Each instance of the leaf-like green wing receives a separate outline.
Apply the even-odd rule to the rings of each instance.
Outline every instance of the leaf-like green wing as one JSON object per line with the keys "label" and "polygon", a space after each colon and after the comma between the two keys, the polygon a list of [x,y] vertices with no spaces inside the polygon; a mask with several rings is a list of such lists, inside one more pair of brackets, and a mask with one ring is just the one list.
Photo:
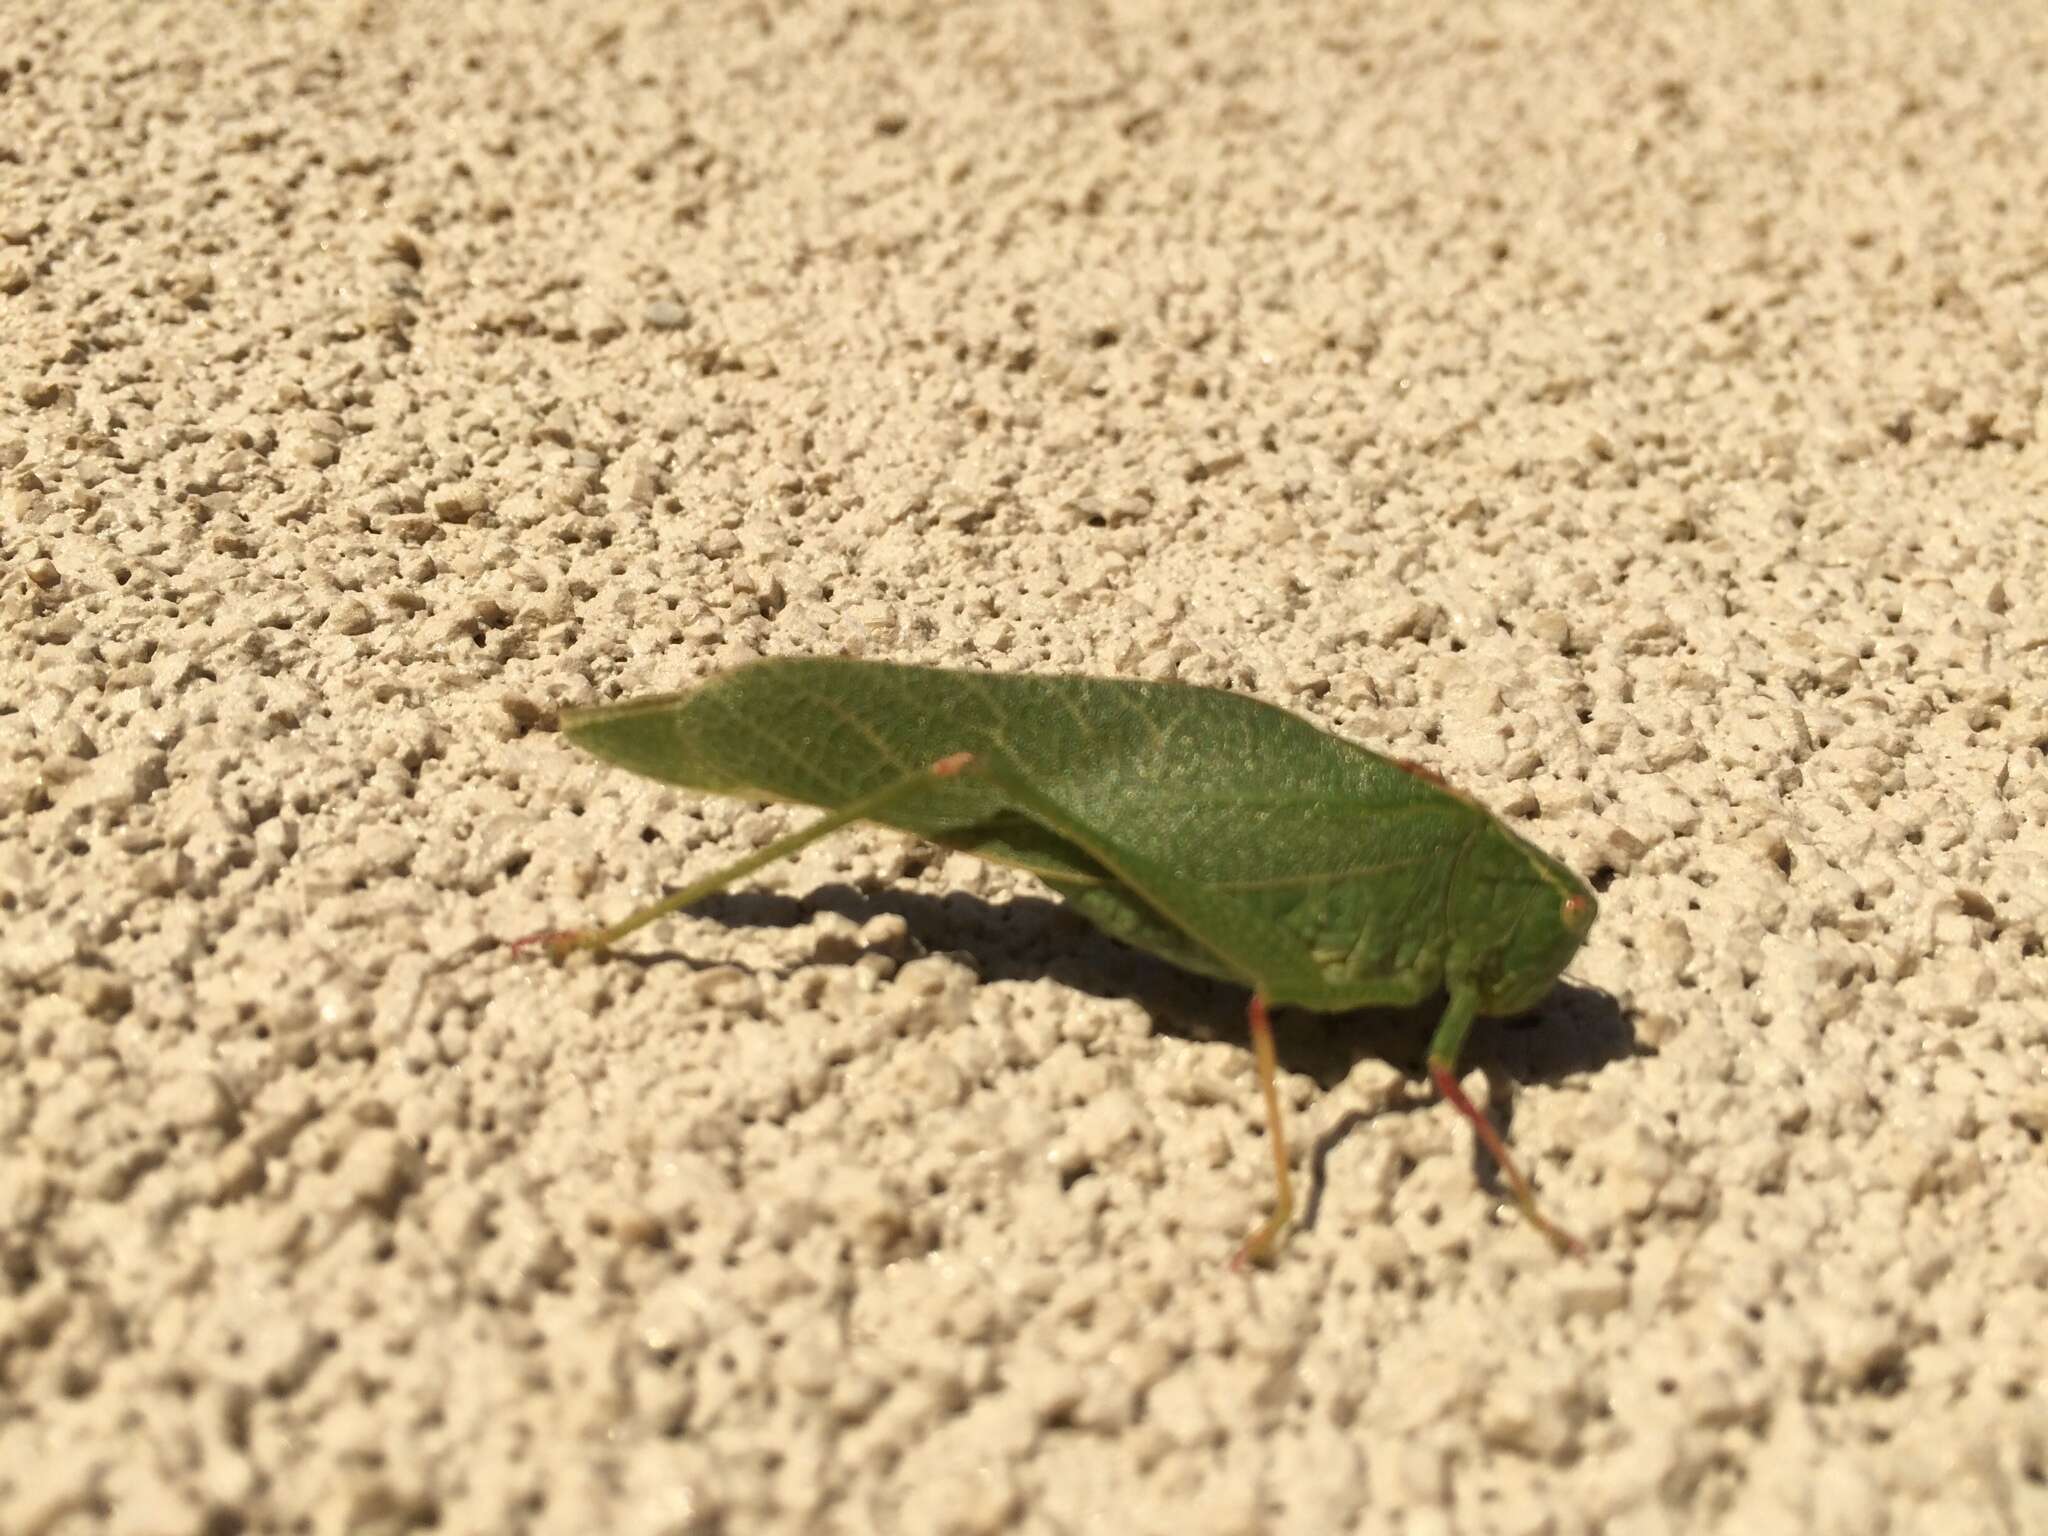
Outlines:
{"label": "leaf-like green wing", "polygon": [[[755,662],[708,681],[691,692],[563,713],[562,730],[583,749],[636,773],[676,786],[745,799],[805,804],[835,809],[962,751],[984,756],[999,750],[978,675],[846,660],[777,659]],[[976,774],[933,781],[879,818],[885,825],[1050,879],[1089,884],[1105,877],[1089,857],[1014,807],[990,781]]]}
{"label": "leaf-like green wing", "polygon": [[[1003,766],[1003,774],[962,774],[894,804],[881,819],[909,833],[1041,874],[1071,896],[1081,887],[1117,888],[1082,911],[1182,964],[1190,946],[1214,954],[1171,910],[1175,892],[1192,889],[1215,922],[1228,916],[1281,948],[1261,968],[1321,978],[1320,990],[1289,984],[1288,1000],[1337,1009],[1438,983],[1448,950],[1445,902],[1458,857],[1485,814],[1397,765],[1259,701],[1187,685],[1089,678],[980,674],[823,658],[751,663],[683,695],[566,714],[563,729],[581,746],[646,776],[702,791],[836,807],[960,751]],[[1267,979],[1234,957],[1197,967],[1256,985]],[[1184,939],[1171,949],[1146,937],[1147,911]],[[1104,867],[1103,846],[1144,874],[1136,880]],[[1027,808],[1004,781],[1044,797]]]}

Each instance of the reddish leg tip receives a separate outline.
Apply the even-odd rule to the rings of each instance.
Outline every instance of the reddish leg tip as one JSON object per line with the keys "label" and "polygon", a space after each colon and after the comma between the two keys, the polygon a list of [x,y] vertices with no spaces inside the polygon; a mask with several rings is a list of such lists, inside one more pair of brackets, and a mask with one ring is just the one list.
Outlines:
{"label": "reddish leg tip", "polygon": [[1252,1268],[1263,1267],[1272,1263],[1277,1246],[1278,1228],[1269,1222],[1246,1239],[1232,1255],[1228,1266],[1233,1273],[1242,1273]]}

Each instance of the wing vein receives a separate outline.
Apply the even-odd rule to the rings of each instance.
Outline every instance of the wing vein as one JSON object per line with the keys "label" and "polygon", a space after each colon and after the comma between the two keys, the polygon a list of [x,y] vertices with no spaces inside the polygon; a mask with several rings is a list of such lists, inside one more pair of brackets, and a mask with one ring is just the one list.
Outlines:
{"label": "wing vein", "polygon": [[818,692],[799,682],[791,690],[835,718],[850,731],[866,740],[884,762],[906,775],[925,765],[905,763],[886,739],[858,716],[849,711],[834,698]]}
{"label": "wing vein", "polygon": [[1369,865],[1336,867],[1332,869],[1247,880],[1201,882],[1213,890],[1231,892],[1278,890],[1329,882],[1333,880],[1384,875],[1398,869],[1427,863],[1436,857],[1435,851]]}

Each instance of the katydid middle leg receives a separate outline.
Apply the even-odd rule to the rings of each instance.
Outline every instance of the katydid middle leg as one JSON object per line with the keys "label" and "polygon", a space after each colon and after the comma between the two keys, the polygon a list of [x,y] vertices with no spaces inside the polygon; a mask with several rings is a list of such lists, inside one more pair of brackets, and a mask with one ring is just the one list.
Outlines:
{"label": "katydid middle leg", "polygon": [[1166,870],[1121,844],[1113,834],[1086,823],[999,759],[984,756],[973,761],[1018,809],[1101,864],[1129,891],[1219,964],[1218,970],[1252,987],[1248,1021],[1276,1171],[1275,1206],[1235,1253],[1233,1267],[1271,1259],[1293,1216],[1293,1184],[1277,1082],[1278,1064],[1268,1012],[1269,995],[1289,983],[1298,988],[1302,979],[1279,969],[1299,947],[1235,903],[1219,902],[1203,885]]}
{"label": "katydid middle leg", "polygon": [[1293,1190],[1289,1154],[1277,1084],[1278,1062],[1266,1000],[1255,992],[1248,1007],[1248,1025],[1253,1047],[1258,1078],[1267,1113],[1269,1136],[1276,1172],[1276,1197],[1270,1215],[1247,1237],[1231,1260],[1233,1270],[1270,1261],[1293,1215]]}

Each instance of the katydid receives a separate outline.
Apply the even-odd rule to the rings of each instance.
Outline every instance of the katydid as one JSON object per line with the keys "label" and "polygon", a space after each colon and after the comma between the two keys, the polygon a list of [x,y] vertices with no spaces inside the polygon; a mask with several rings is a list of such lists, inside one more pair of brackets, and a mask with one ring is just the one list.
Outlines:
{"label": "katydid", "polygon": [[1269,1259],[1294,1212],[1269,1007],[1289,1006],[1329,1013],[1447,998],[1428,1050],[1430,1076],[1501,1168],[1525,1217],[1564,1251],[1579,1245],[1538,1211],[1531,1186],[1462,1088],[1455,1065],[1475,1016],[1522,1013],[1540,1002],[1590,931],[1598,905],[1583,881],[1431,773],[1328,735],[1278,707],[1202,686],[1074,676],[999,675],[842,659],[777,659],[746,664],[687,693],[564,712],[562,732],[595,756],[668,784],[727,796],[821,806],[825,816],[605,928],[532,936],[556,955],[601,949],[850,823],[864,819],[1034,874],[1108,934],[1190,970],[1250,988],[1249,1026],[1276,1174],[1274,1208],[1238,1251],[1237,1263]]}

